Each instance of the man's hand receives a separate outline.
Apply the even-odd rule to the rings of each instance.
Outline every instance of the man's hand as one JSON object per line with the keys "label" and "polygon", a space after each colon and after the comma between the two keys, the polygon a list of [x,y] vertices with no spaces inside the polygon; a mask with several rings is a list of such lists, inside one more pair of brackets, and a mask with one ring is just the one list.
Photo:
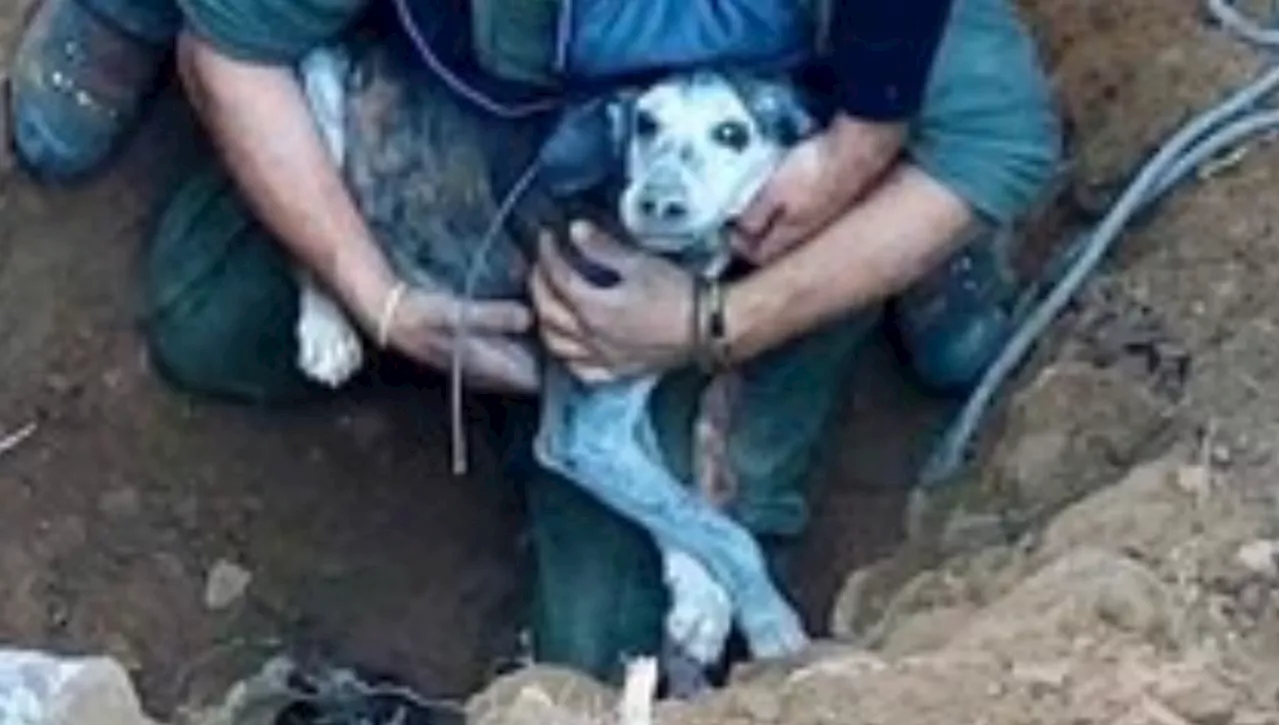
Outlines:
{"label": "man's hand", "polygon": [[533,316],[525,306],[515,301],[473,301],[468,304],[452,294],[420,289],[409,289],[393,311],[387,329],[387,342],[391,347],[417,361],[438,370],[449,370],[458,339],[455,330],[460,318],[465,326],[465,346],[462,352],[463,371],[466,379],[477,387],[493,391],[527,393],[536,392],[540,383],[538,367],[530,344],[513,337],[529,330]]}
{"label": "man's hand", "polygon": [[827,227],[855,201],[898,155],[904,138],[904,125],[872,123],[839,114],[823,132],[801,143],[789,152],[783,162],[736,223],[735,247],[747,258],[759,264],[772,261]]}
{"label": "man's hand", "polygon": [[587,223],[577,222],[571,228],[571,241],[586,257],[618,274],[619,281],[610,287],[595,286],[576,271],[548,235],[540,241],[539,257],[531,279],[531,291],[543,340],[552,354],[563,360],[580,380],[596,383],[667,370],[689,361],[692,349],[693,280],[687,272],[668,261],[624,246]]}

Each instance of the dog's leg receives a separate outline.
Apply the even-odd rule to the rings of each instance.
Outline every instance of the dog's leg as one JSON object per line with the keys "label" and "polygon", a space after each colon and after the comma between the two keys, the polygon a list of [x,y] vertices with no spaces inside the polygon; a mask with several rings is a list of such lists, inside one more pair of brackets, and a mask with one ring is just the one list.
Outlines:
{"label": "dog's leg", "polygon": [[363,365],[364,357],[361,339],[344,313],[329,295],[319,289],[311,276],[299,271],[300,305],[295,331],[298,348],[296,362],[300,370],[311,380],[335,388],[349,380]]}
{"label": "dog's leg", "polygon": [[[297,275],[300,291],[299,314],[295,329],[298,350],[296,364],[308,378],[330,387],[337,387],[351,378],[364,363],[363,346],[359,335],[343,310],[304,269],[298,268]],[[348,69],[348,59],[339,49],[322,47],[305,56],[299,66],[300,77],[309,106],[323,140],[335,163],[339,166],[343,163],[345,146],[344,84]]]}
{"label": "dog's leg", "polygon": [[681,652],[704,667],[716,663],[723,654],[733,624],[734,610],[730,596],[720,584],[697,559],[681,550],[662,546],[661,553],[663,576],[671,598],[665,621],[665,630],[670,640],[679,647]]}
{"label": "dog's leg", "polygon": [[552,367],[544,397],[543,427],[534,448],[542,464],[569,478],[615,510],[648,529],[661,548],[685,552],[708,570],[731,597],[739,624],[755,657],[771,657],[791,654],[805,646],[807,639],[797,615],[772,583],[762,554],[750,533],[677,481],[657,455],[641,442],[651,434],[646,407],[656,381],[644,380],[587,388],[577,384],[566,372]]}
{"label": "dog's leg", "polygon": [[[664,548],[662,555],[664,579],[672,597],[665,624],[668,636],[688,656],[705,666],[714,663],[722,656],[732,625],[734,612],[730,598],[723,588],[698,560],[681,551]],[[712,378],[700,399],[695,422],[694,468],[697,485],[703,497],[717,509],[724,510],[736,497],[737,481],[728,457],[727,442],[739,380],[737,373],[725,372]],[[642,437],[641,444],[653,456],[661,451],[653,434]]]}
{"label": "dog's leg", "polygon": [[741,381],[738,372],[726,371],[712,377],[701,397],[695,423],[694,470],[699,489],[707,500],[722,510],[736,498],[738,487],[737,476],[729,460],[728,447],[728,438]]}

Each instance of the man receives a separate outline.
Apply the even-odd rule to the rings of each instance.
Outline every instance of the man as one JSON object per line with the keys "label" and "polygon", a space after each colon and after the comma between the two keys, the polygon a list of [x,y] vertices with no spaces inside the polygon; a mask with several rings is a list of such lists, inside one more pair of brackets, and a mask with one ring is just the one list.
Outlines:
{"label": "man", "polygon": [[[989,238],[1030,206],[1055,168],[1058,138],[1051,102],[1027,35],[1002,0],[847,0],[835,3],[826,28],[828,50],[818,59],[836,115],[824,131],[796,148],[736,225],[736,244],[759,267],[728,287],[724,304],[727,360],[742,367],[746,387],[728,449],[740,483],[734,514],[777,553],[800,534],[807,519],[804,491],[810,460],[847,363],[884,301],[897,295],[896,321],[921,376],[941,389],[960,390],[971,384],[1004,338],[1011,287]],[[148,261],[148,339],[158,370],[186,389],[245,400],[281,403],[317,393],[294,368],[293,329],[297,296],[290,260],[302,260],[370,332],[397,283],[314,130],[291,65],[307,50],[340,34],[368,0],[45,0],[20,46],[13,75],[15,139],[20,158],[38,175],[53,180],[79,177],[98,167],[137,118],[173,43],[187,92],[218,147],[230,181],[216,168],[194,177],[176,196],[159,224]],[[690,327],[693,284],[677,267],[630,250],[588,226],[575,225],[573,239],[587,254],[621,272],[621,284],[605,289],[586,283],[550,248],[543,249],[531,279],[533,311],[515,302],[477,302],[469,318],[480,349],[536,324],[548,348],[589,381],[649,372],[678,372],[656,411],[671,459],[687,462],[688,414],[679,382],[699,351]],[[535,471],[525,476],[537,562],[533,631],[536,657],[613,678],[623,654],[656,650],[666,603],[656,555],[645,536],[563,481]],[[442,3],[417,9],[476,24],[476,48],[482,79],[518,86],[539,75],[538,59],[552,55],[545,22],[529,21],[531,9],[555,7],[548,2]],[[386,336],[390,348],[431,368],[444,368],[451,348],[449,325],[460,301],[447,294],[414,290],[399,304]],[[515,366],[480,356],[471,373],[493,390],[532,392],[538,379],[532,360]],[[494,25],[514,45],[486,44]]]}

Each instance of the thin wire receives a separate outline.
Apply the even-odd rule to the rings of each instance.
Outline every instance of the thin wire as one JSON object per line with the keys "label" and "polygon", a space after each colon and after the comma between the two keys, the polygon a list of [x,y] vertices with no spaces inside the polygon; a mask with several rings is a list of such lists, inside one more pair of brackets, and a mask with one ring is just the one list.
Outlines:
{"label": "thin wire", "polygon": [[[998,390],[1090,275],[1128,223],[1139,212],[1149,206],[1206,159],[1252,135],[1274,128],[1279,120],[1274,112],[1256,111],[1241,118],[1235,118],[1275,92],[1280,84],[1280,69],[1273,65],[1262,75],[1215,106],[1198,115],[1171,136],[1147,162],[1094,230],[1080,239],[1081,248],[1042,302],[1031,310],[991,364],[923,468],[920,481],[926,486],[935,486],[954,478],[961,468],[972,441]],[[1223,0],[1208,0],[1208,8],[1225,29],[1253,43],[1274,47],[1277,43],[1276,34],[1263,31]]]}
{"label": "thin wire", "polygon": [[469,341],[469,322],[468,317],[478,281],[486,260],[520,199],[524,196],[536,178],[541,167],[540,158],[536,157],[530,163],[504,198],[498,208],[468,265],[462,292],[462,301],[455,316],[453,346],[451,352],[450,379],[450,416],[452,451],[452,470],[455,475],[466,475],[469,460],[467,440],[463,418],[464,369],[463,352]]}

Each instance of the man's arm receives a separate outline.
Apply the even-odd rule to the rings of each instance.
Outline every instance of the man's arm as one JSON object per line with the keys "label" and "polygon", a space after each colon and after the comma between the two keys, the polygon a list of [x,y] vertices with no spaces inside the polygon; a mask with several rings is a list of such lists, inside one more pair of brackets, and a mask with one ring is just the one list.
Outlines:
{"label": "man's arm", "polygon": [[285,246],[337,294],[368,331],[374,329],[380,304],[396,281],[356,208],[315,127],[298,80],[291,66],[250,63],[232,59],[201,38],[188,34],[179,41],[179,66],[188,94],[256,214]]}
{"label": "man's arm", "polygon": [[725,315],[728,323],[729,347],[733,359],[743,362],[847,313],[880,302],[907,287],[954,251],[974,221],[972,208],[949,190],[912,166],[900,165],[867,198],[806,243],[730,287],[726,292]]}
{"label": "man's arm", "polygon": [[179,42],[179,65],[188,93],[255,214],[285,247],[333,291],[367,332],[387,333],[384,342],[421,363],[443,370],[449,364],[454,348],[454,328],[463,304],[467,304],[468,339],[462,358],[468,377],[482,387],[521,391],[535,390],[538,382],[536,362],[530,349],[509,336],[526,331],[532,322],[528,309],[521,302],[502,300],[467,302],[448,292],[404,288],[382,254],[323,143],[292,65],[237,60],[199,37],[187,33]]}
{"label": "man's arm", "polygon": [[831,0],[834,4],[829,35],[829,47],[826,61],[834,80],[834,101],[839,111],[847,116],[865,121],[886,122],[904,121],[914,115],[920,108],[933,61],[954,0]]}
{"label": "man's arm", "polygon": [[828,90],[836,111],[828,127],[790,152],[769,182],[738,219],[736,245],[740,253],[758,263],[768,263],[820,232],[865,193],[900,155],[908,120],[920,110],[934,58],[954,0],[827,0],[834,4],[824,63],[832,86]]}

